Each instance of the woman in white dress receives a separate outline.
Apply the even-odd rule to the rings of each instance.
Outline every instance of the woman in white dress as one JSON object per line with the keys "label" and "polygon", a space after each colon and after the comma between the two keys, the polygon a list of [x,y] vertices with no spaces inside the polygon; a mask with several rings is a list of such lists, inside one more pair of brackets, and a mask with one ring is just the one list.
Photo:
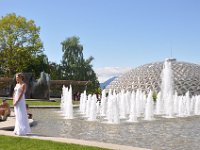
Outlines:
{"label": "woman in white dress", "polygon": [[14,89],[13,100],[14,110],[16,119],[15,123],[15,127],[14,132],[16,135],[26,135],[26,134],[31,132],[28,120],[28,118],[25,103],[25,96],[26,86],[24,82],[23,81],[23,77],[22,73],[17,73],[16,75],[16,79],[17,83]]}

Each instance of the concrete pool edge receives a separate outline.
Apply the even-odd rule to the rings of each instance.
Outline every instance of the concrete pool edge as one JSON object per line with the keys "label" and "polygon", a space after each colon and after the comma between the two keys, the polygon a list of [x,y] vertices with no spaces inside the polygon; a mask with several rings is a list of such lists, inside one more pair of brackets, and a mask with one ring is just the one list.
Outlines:
{"label": "concrete pool edge", "polygon": [[151,150],[149,149],[136,147],[121,145],[109,143],[98,142],[94,141],[90,141],[75,139],[64,138],[56,137],[48,137],[42,136],[35,134],[30,134],[26,136],[18,136],[14,135],[12,131],[8,131],[0,130],[0,135],[10,136],[19,137],[29,138],[33,139],[46,140],[57,142],[67,143],[72,144],[76,144],[80,145],[91,146],[103,148],[119,150]]}

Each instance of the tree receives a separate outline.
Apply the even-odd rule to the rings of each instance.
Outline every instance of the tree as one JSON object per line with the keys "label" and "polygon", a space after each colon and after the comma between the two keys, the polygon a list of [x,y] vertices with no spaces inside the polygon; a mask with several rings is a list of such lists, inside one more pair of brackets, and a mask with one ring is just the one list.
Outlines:
{"label": "tree", "polygon": [[79,37],[77,37],[73,36],[73,37],[68,38],[61,43],[62,45],[62,50],[64,54],[63,55],[62,60],[62,64],[63,72],[62,70],[63,75],[63,79],[72,80],[77,80],[88,81],[89,79],[93,83],[88,86],[88,91],[91,93],[95,93],[95,91],[99,86],[99,82],[98,82],[96,74],[93,69],[91,63],[94,58],[92,57],[87,58],[89,59],[84,59],[83,54],[83,47],[80,43],[79,41]]}
{"label": "tree", "polygon": [[154,102],[156,102],[157,98],[157,94],[154,90],[152,97]]}
{"label": "tree", "polygon": [[94,59],[92,56],[82,62],[79,73],[80,75],[79,79],[80,78],[82,80],[88,81],[88,80],[92,81],[92,83],[88,85],[87,89],[88,93],[98,93],[97,90],[98,92],[97,88],[98,89],[100,85],[95,72],[94,73],[93,66],[91,64]]}
{"label": "tree", "polygon": [[2,71],[3,69],[3,74],[6,76],[12,77],[16,72],[20,72],[26,70],[28,66],[32,66],[31,65],[38,57],[38,55],[42,54],[43,50],[43,45],[39,37],[40,27],[36,26],[33,20],[28,20],[24,17],[18,16],[14,13],[5,16],[0,19],[0,67]]}
{"label": "tree", "polygon": [[63,56],[62,59],[62,63],[64,70],[63,74],[63,78],[67,79],[74,80],[76,79],[78,74],[77,74],[79,67],[79,66],[83,61],[83,55],[82,50],[83,52],[83,46],[79,44],[79,38],[74,36],[65,40],[61,43],[62,45]]}
{"label": "tree", "polygon": [[62,79],[62,73],[61,75],[62,71],[62,66],[59,64],[54,63],[56,62],[50,62],[49,64],[49,68],[50,76],[52,80],[58,80]]}
{"label": "tree", "polygon": [[37,55],[36,57],[32,58],[31,62],[33,62],[27,66],[23,71],[25,72],[29,72],[33,73],[33,74],[35,78],[39,78],[42,71],[43,72],[50,73],[50,67],[47,56],[44,54],[40,54],[42,55]]}

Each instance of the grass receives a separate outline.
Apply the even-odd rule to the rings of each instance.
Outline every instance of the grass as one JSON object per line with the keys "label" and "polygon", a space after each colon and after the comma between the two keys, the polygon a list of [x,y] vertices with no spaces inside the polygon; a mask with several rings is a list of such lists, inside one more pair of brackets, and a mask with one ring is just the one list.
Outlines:
{"label": "grass", "polygon": [[27,150],[25,149],[30,150],[106,150],[106,149],[95,147],[86,146],[73,144],[69,144],[57,142],[42,140],[19,137],[4,136],[0,135],[0,150]]}
{"label": "grass", "polygon": [[[41,99],[29,100],[31,99],[26,99],[26,104],[28,104],[30,106],[60,106],[60,99],[56,99],[55,101],[49,101]],[[9,99],[7,100],[11,107],[12,105],[13,107],[13,100],[11,99]],[[73,101],[73,104],[77,105],[78,103],[79,105],[79,101]]]}

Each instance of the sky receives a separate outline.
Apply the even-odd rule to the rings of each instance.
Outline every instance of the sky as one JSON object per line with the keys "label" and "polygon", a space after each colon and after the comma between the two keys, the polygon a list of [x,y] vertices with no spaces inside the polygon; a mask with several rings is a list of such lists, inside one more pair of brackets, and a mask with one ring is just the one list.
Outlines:
{"label": "sky", "polygon": [[198,0],[113,0],[47,0],[0,0],[0,16],[4,16],[9,13],[15,13],[28,19],[34,20],[36,25],[41,27],[40,33],[40,37],[44,45],[44,53],[48,56],[49,60],[60,64],[63,55],[62,51],[61,42],[67,38],[73,36],[78,36],[84,49],[83,52],[85,60],[92,55],[95,58],[92,64],[101,82],[102,82],[111,77],[122,74],[132,68],[134,68],[147,63],[158,61],[162,61],[166,58],[173,57],[179,61],[183,61],[200,64],[200,1]]}

